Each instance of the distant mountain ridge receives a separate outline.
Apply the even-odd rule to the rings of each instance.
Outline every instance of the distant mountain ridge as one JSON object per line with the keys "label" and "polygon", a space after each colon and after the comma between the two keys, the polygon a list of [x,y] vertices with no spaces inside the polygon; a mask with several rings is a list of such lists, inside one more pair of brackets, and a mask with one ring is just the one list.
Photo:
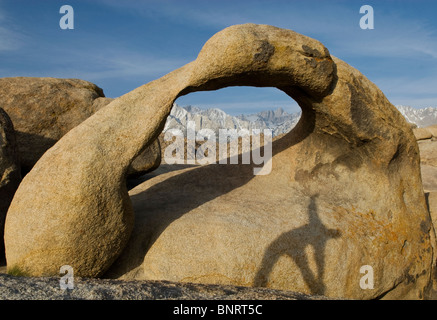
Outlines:
{"label": "distant mountain ridge", "polygon": [[410,106],[397,105],[396,107],[406,119],[408,122],[416,124],[419,127],[426,127],[432,125],[437,124],[437,108],[433,107],[429,107],[417,109]]}
{"label": "distant mountain ridge", "polygon": [[210,129],[217,135],[219,129],[234,129],[238,131],[245,129],[250,132],[254,129],[259,129],[262,131],[265,129],[271,129],[273,136],[288,132],[296,125],[300,118],[301,112],[291,114],[286,112],[281,108],[274,110],[269,110],[253,114],[246,115],[232,116],[217,108],[203,109],[193,106],[182,107],[175,104],[167,120],[164,128],[164,132],[170,130],[179,129],[184,133],[190,120],[194,122],[196,131],[204,129]]}
{"label": "distant mountain ridge", "polygon": [[[302,112],[289,113],[281,108],[259,112],[254,114],[233,116],[217,108],[203,109],[193,106],[188,106],[182,107],[174,103],[173,108],[165,124],[164,131],[179,129],[185,134],[187,127],[187,123],[192,120],[195,124],[195,130],[210,129],[218,136],[218,130],[221,129],[249,130],[258,129],[262,130],[267,129],[271,129],[273,136],[275,136],[289,132],[298,122]],[[418,109],[408,106],[398,105],[397,108],[408,122],[416,124],[419,127],[425,127],[433,124],[437,124],[437,108],[431,107]]]}

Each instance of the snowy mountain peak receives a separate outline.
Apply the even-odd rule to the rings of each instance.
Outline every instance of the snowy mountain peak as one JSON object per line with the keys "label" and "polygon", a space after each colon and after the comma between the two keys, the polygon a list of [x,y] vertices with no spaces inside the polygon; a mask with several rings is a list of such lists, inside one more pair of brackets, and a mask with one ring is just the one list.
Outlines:
{"label": "snowy mountain peak", "polygon": [[174,103],[173,108],[167,120],[164,130],[175,129],[186,130],[187,121],[193,121],[196,125],[196,130],[207,129],[211,129],[216,132],[220,129],[235,129],[239,130],[246,129],[250,131],[253,129],[258,129],[262,130],[267,129],[271,129],[274,136],[290,131],[297,123],[300,117],[300,113],[289,114],[281,108],[274,110],[267,110],[255,114],[232,116],[222,110],[217,108],[205,109],[201,109],[197,107],[191,106],[182,107]]}
{"label": "snowy mountain peak", "polygon": [[408,122],[416,124],[419,127],[425,127],[430,125],[437,124],[437,108],[433,107],[427,107],[419,109],[410,106],[398,105],[395,107],[398,109]]}
{"label": "snowy mountain peak", "polygon": [[[300,118],[301,112],[291,114],[280,108],[273,110],[267,110],[253,114],[232,116],[222,110],[217,108],[203,109],[193,106],[180,107],[175,103],[165,125],[164,132],[171,129],[178,129],[185,133],[188,121],[193,121],[196,127],[196,131],[203,129],[210,129],[217,133],[219,129],[233,129],[240,130],[244,129],[248,130],[257,129],[263,130],[268,129],[272,130],[273,137],[288,132],[296,125]],[[437,108],[429,107],[419,109],[408,106],[398,105],[397,108],[408,122],[416,124],[419,127],[425,127],[433,124],[437,124]]]}

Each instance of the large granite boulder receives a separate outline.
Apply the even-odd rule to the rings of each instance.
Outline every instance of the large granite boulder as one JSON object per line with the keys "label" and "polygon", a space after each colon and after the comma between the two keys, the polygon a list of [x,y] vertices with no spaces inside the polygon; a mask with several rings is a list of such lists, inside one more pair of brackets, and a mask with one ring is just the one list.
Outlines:
{"label": "large granite boulder", "polygon": [[5,111],[0,107],[0,261],[1,263],[5,256],[4,251],[4,243],[3,239],[4,231],[4,225],[7,211],[14,195],[15,191],[16,191],[21,180],[21,176],[19,163],[18,152],[15,135],[13,124]]}
{"label": "large granite boulder", "polygon": [[425,192],[437,192],[437,141],[430,139],[425,140],[418,141],[420,153],[420,157],[422,181],[423,187]]}
{"label": "large granite boulder", "polygon": [[[110,103],[113,99],[105,97],[102,89],[94,84],[84,80],[74,79],[41,78],[31,77],[14,77],[12,78],[0,78],[0,104],[10,116],[15,127],[20,156],[21,166],[24,174],[30,170],[45,152],[57,142],[66,133],[92,115],[98,110]],[[154,141],[151,148],[147,148],[135,161],[135,166],[130,169],[129,174],[133,176],[141,175],[154,169],[160,164],[160,152],[156,152],[159,147],[159,141]]]}
{"label": "large granite boulder", "polygon": [[87,81],[76,79],[67,79],[24,77],[15,77],[13,78],[0,78],[0,103],[11,118],[16,131],[21,163],[24,170],[30,170],[46,150],[55,144],[63,135],[97,111],[93,105],[94,100],[104,96],[102,89]]}
{"label": "large granite boulder", "polygon": [[433,136],[431,132],[426,128],[415,128],[414,127],[413,132],[415,136],[418,141],[423,140],[431,139]]}
{"label": "large granite boulder", "polygon": [[[331,55],[320,42],[291,31],[264,25],[247,24],[229,27],[208,40],[196,60],[115,100],[69,132],[44,155],[22,182],[8,212],[5,235],[8,270],[28,275],[56,275],[61,265],[71,265],[78,276],[99,277],[120,257],[106,275],[128,279],[153,279],[260,286],[326,295],[330,297],[373,298],[423,298],[429,285],[434,247],[432,226],[421,184],[418,147],[412,131],[403,117],[376,86],[355,69]],[[151,179],[132,191],[130,200],[123,179],[133,159],[161,133],[174,101],[180,96],[194,91],[213,90],[234,85],[277,87],[297,101],[302,109],[301,121],[292,131],[274,143],[271,174],[255,175],[257,165],[209,165],[183,171],[177,171]],[[360,287],[362,265],[373,267],[374,288]]]}

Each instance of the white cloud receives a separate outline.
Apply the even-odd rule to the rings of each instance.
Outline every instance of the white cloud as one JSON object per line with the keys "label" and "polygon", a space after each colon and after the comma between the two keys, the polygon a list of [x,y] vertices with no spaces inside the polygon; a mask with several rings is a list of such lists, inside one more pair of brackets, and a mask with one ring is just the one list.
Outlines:
{"label": "white cloud", "polygon": [[[199,30],[212,33],[230,25],[249,22],[270,24],[290,29],[320,40],[326,45],[332,54],[346,61],[360,59],[360,66],[374,65],[371,70],[378,70],[378,78],[376,82],[391,101],[397,104],[410,104],[419,106],[430,103],[437,105],[436,100],[433,96],[437,87],[437,81],[428,75],[424,76],[405,65],[399,65],[399,71],[393,76],[382,77],[386,68],[383,61],[394,57],[417,62],[430,63],[428,70],[437,70],[437,29],[416,18],[403,17],[389,11],[382,12],[375,6],[375,30],[360,30],[359,25],[359,5],[347,6],[340,2],[319,2],[315,6],[302,1],[219,1],[176,1],[150,0],[142,2],[135,1],[101,0],[99,4],[113,6],[118,11],[131,12],[133,19],[155,19],[178,22],[189,27],[199,26]],[[36,39],[26,35],[17,27],[7,21],[7,14],[0,9],[0,53],[14,50],[23,55],[23,60],[37,63],[50,57],[50,63],[45,70],[36,69],[32,75],[37,76],[77,77],[91,81],[124,78],[134,78],[145,83],[178,68],[194,59],[195,55],[185,59],[171,53],[167,56],[153,55],[147,52],[140,52],[137,45],[129,46],[129,41],[115,47],[109,35],[103,35],[98,44],[92,42],[91,35],[85,35],[75,47],[67,44],[65,51],[58,43],[50,43],[49,38],[38,44],[40,49],[30,55],[28,50],[19,50]],[[228,102],[206,105],[231,110],[253,110],[254,104],[250,102]],[[280,106],[285,107],[286,99],[275,102],[275,97],[260,102],[266,108]],[[162,34],[170,43],[174,34]],[[290,99],[290,106],[297,108],[294,101]],[[393,68],[397,68],[396,61],[391,66],[393,75]],[[360,71],[367,72],[366,67],[362,67]]]}
{"label": "white cloud", "polygon": [[14,51],[20,49],[25,41],[25,36],[19,32],[15,30],[14,24],[8,19],[6,14],[0,6],[0,52],[10,51]]}
{"label": "white cloud", "polygon": [[1,26],[0,27],[0,52],[5,51],[10,51],[19,49],[21,47],[21,43],[19,39],[20,37],[18,34]]}
{"label": "white cloud", "polygon": [[204,1],[148,1],[140,4],[135,1],[101,1],[102,4],[114,6],[122,10],[129,10],[147,18],[156,15],[173,20],[182,21],[189,24],[198,24],[216,29],[221,29],[231,25],[249,22],[274,25],[279,27],[288,28],[323,41],[337,56],[358,55],[373,57],[404,56],[410,57],[419,54],[428,55],[437,60],[437,30],[433,30],[428,23],[411,16],[401,16],[396,10],[390,11],[374,6],[375,16],[375,30],[360,30],[359,21],[362,15],[359,13],[360,3],[349,5],[337,2],[320,1],[310,6],[308,2],[292,1],[229,1],[223,0],[218,2]]}
{"label": "white cloud", "polygon": [[420,108],[430,106],[437,107],[437,78],[429,76],[430,77],[413,78],[407,77],[385,78],[377,79],[375,82],[393,104],[398,105],[408,105]]}
{"label": "white cloud", "polygon": [[[146,77],[161,76],[184,65],[186,62],[178,59],[164,58],[152,56],[146,53],[142,53],[125,51],[120,51],[116,52],[108,53],[104,55],[91,55],[80,52],[81,55],[84,55],[82,59],[77,59],[77,60],[92,61],[94,65],[86,66],[79,72],[87,78],[93,80],[98,80],[106,78],[112,78],[138,76]],[[89,60],[92,56],[93,60]]]}
{"label": "white cloud", "polygon": [[32,59],[37,63],[44,60],[46,56],[51,56],[50,65],[47,69],[30,70],[31,74],[24,73],[8,72],[7,68],[1,70],[3,75],[15,76],[19,75],[43,77],[47,76],[61,78],[78,78],[94,82],[98,82],[103,80],[116,79],[136,79],[140,80],[142,84],[162,76],[169,72],[182,66],[188,62],[181,59],[158,57],[142,52],[138,52],[134,50],[124,49],[95,48],[86,50],[78,49],[72,50],[70,46],[67,49],[47,46],[47,51],[39,52],[32,55]]}

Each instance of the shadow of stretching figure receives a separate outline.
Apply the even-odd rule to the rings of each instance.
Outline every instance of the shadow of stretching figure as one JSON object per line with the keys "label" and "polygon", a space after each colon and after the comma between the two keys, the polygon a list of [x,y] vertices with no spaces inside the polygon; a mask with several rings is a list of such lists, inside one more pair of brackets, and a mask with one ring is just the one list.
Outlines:
{"label": "shadow of stretching figure", "polygon": [[[268,284],[269,276],[272,271],[275,264],[282,255],[286,255],[294,260],[300,271],[305,282],[312,294],[324,295],[325,291],[325,286],[323,282],[325,258],[325,247],[328,240],[333,238],[337,238],[342,234],[339,230],[326,228],[322,223],[318,215],[316,201],[318,194],[311,196],[308,208],[309,220],[308,224],[281,234],[277,239],[270,244],[265,253],[260,268],[255,276],[253,285],[256,287],[266,287]],[[305,251],[306,246],[312,246],[314,250],[317,270],[317,274],[314,273],[309,266],[309,258]]]}

